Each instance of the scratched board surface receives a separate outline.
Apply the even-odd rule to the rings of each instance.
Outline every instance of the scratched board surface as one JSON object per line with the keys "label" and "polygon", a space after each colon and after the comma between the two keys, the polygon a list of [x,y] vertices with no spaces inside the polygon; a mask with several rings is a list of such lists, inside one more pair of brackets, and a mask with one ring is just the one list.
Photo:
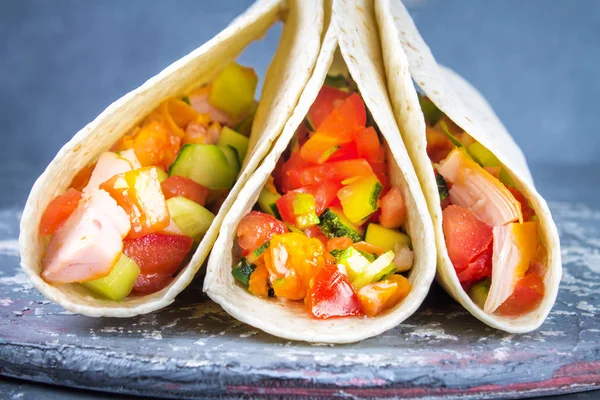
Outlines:
{"label": "scratched board surface", "polygon": [[29,380],[112,392],[169,397],[271,395],[387,397],[391,396],[444,398],[473,397],[504,398],[573,392],[600,388],[600,209],[581,203],[554,200],[550,205],[561,234],[564,275],[557,303],[544,325],[537,332],[521,335],[506,334],[487,327],[466,313],[436,285],[419,311],[404,324],[378,337],[351,345],[306,344],[277,339],[234,320],[201,294],[200,283],[193,284],[169,307],[159,312],[130,319],[95,319],[72,314],[47,301],[32,288],[18,266],[17,238],[20,208],[0,210],[0,374]]}

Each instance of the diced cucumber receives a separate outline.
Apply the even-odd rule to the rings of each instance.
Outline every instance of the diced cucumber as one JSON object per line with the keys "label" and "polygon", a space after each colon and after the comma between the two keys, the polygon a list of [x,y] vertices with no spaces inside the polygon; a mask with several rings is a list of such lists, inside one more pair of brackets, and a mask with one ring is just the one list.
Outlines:
{"label": "diced cucumber", "polygon": [[271,191],[267,186],[264,186],[261,191],[258,198],[258,204],[261,210],[264,212],[274,216],[278,219],[281,219],[278,209],[276,205],[276,201],[281,197],[282,197],[279,193]]}
{"label": "diced cucumber", "polygon": [[294,196],[293,203],[293,209],[295,216],[295,226],[300,229],[305,229],[318,224],[320,221],[316,213],[316,209],[314,197],[312,194],[304,193],[298,193]]}
{"label": "diced cucumber", "polygon": [[231,167],[236,177],[239,173],[241,169],[241,166],[237,152],[235,148],[229,145],[220,146],[219,147],[227,159],[229,164]]}
{"label": "diced cucumber", "polygon": [[251,130],[255,114],[258,106],[258,102],[254,101],[248,113],[240,123],[235,127],[235,131],[236,131],[245,136],[249,137],[251,133]]}
{"label": "diced cucumber", "polygon": [[418,95],[421,108],[424,115],[425,120],[428,125],[433,126],[439,121],[443,114],[437,107],[434,103],[425,96],[419,93]]}
{"label": "diced cucumber", "polygon": [[250,278],[251,275],[256,268],[256,265],[249,263],[243,256],[238,263],[233,267],[232,272],[233,277],[245,286],[248,287]]}
{"label": "diced cucumber", "polygon": [[388,251],[379,257],[367,267],[365,268],[363,272],[356,277],[352,282],[353,287],[357,290],[371,283],[379,281],[383,277],[394,271],[395,267],[393,261],[395,254],[393,251]]}
{"label": "diced cucumber", "polygon": [[345,249],[335,249],[330,252],[330,254],[337,259],[335,260],[337,261],[341,255],[345,252]]}
{"label": "diced cucumber", "polygon": [[97,294],[114,301],[120,301],[129,295],[132,290],[137,278],[140,273],[140,268],[133,260],[122,254],[117,262],[112,269],[108,276],[102,278],[80,283],[85,287]]}
{"label": "diced cucumber", "polygon": [[159,167],[155,167],[159,182],[161,182],[161,183],[168,178],[168,174],[161,168]]}
{"label": "diced cucumber", "polygon": [[510,187],[516,187],[516,185],[512,177],[508,171],[507,172],[506,168],[502,167],[499,174],[499,179],[505,186]]}
{"label": "diced cucumber", "polygon": [[290,232],[296,233],[304,235],[306,234],[304,232],[293,225],[289,223],[285,223],[286,226]]}
{"label": "diced cucumber", "polygon": [[400,243],[401,247],[411,247],[411,240],[409,236],[395,229],[390,229],[374,223],[369,223],[366,229],[365,238],[366,242],[375,246],[381,247],[387,251],[394,250],[397,243]]}
{"label": "diced cucumber", "polygon": [[383,188],[377,177],[375,175],[362,178],[353,183],[347,185],[338,191],[338,196],[340,200],[344,214],[349,220],[355,224],[359,224],[371,214],[377,210],[379,197]]}
{"label": "diced cucumber", "polygon": [[247,261],[251,263],[252,263],[256,262],[270,246],[270,241],[265,242],[265,243],[254,250],[247,256]]}
{"label": "diced cucumber", "polygon": [[362,230],[354,224],[346,217],[341,209],[335,207],[331,207],[322,212],[321,217],[320,216],[321,221],[319,225],[322,231],[328,238],[341,237],[349,237],[354,242],[362,241],[363,234]]}
{"label": "diced cucumber", "polygon": [[193,180],[197,183],[213,190],[220,189],[230,189],[233,185],[235,178],[234,172],[225,156],[219,147],[215,145],[201,144],[188,144],[183,146],[177,158],[170,168],[169,172],[169,176],[181,176],[189,178]]}
{"label": "diced cucumber", "polygon": [[487,278],[483,280],[472,285],[469,291],[469,296],[476,305],[483,309],[486,300],[490,289],[491,283],[490,279]]}
{"label": "diced cucumber", "polygon": [[184,235],[192,237],[196,240],[198,239],[207,232],[215,217],[213,213],[197,203],[182,196],[177,196],[166,200],[171,218]]}
{"label": "diced cucumber", "polygon": [[257,84],[258,78],[255,72],[252,68],[244,67],[234,62],[232,62],[224,68],[212,82],[209,98],[210,104],[225,112],[233,118],[237,118],[248,112],[254,101],[254,97]]}
{"label": "diced cucumber", "polygon": [[249,144],[249,138],[225,126],[224,126],[217,142],[217,146],[231,146],[236,150],[239,157],[240,164],[242,164],[246,156]]}
{"label": "diced cucumber", "polygon": [[341,254],[337,260],[337,264],[341,264],[345,267],[347,275],[350,281],[352,281],[362,274],[366,268],[370,265],[370,261],[366,258],[358,251],[351,246],[350,246]]}
{"label": "diced cucumber", "polygon": [[500,162],[496,156],[490,151],[478,142],[474,142],[468,146],[467,151],[476,162],[483,167],[495,167],[500,166]]}

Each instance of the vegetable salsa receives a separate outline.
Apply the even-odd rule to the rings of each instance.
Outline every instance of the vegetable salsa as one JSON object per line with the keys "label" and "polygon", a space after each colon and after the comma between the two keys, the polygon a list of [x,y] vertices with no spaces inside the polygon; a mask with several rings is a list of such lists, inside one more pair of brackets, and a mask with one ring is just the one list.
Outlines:
{"label": "vegetable salsa", "polygon": [[69,283],[80,284],[97,296],[117,302],[128,296],[153,293],[166,287],[189,258],[209,228],[228,192],[232,188],[248,150],[249,132],[256,106],[254,98],[258,78],[252,69],[232,62],[222,70],[213,81],[179,97],[168,98],[94,162],[77,173],[69,189],[51,201],[41,219],[38,233],[49,241],[42,263],[42,279],[56,285]]}
{"label": "vegetable salsa", "polygon": [[411,288],[409,281],[402,273],[409,271],[413,263],[413,253],[409,236],[401,230],[407,216],[401,188],[390,185],[385,147],[375,125],[369,122],[364,102],[349,79],[342,76],[329,76],[293,139],[260,194],[255,209],[242,218],[237,229],[237,243],[241,256],[232,269],[233,277],[253,295],[303,302],[308,312],[317,319],[363,315],[373,317],[394,306],[407,296]]}
{"label": "vegetable salsa", "polygon": [[454,267],[459,281],[474,303],[490,314],[516,316],[524,314],[536,308],[544,296],[544,278],[547,254],[538,234],[538,220],[533,210],[508,171],[494,154],[455,124],[426,97],[420,95],[420,101],[426,120],[427,153],[434,167],[442,210],[442,224],[448,255]]}

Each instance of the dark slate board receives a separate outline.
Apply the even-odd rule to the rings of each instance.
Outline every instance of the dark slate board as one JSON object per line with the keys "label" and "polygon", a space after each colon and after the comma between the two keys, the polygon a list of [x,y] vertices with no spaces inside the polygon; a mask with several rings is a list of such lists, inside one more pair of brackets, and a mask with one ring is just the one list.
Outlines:
{"label": "dark slate board", "polygon": [[551,207],[560,230],[565,270],[558,301],[545,324],[535,333],[519,335],[505,334],[487,327],[466,313],[436,285],[419,311],[403,325],[380,336],[352,345],[306,344],[277,339],[234,320],[202,295],[199,282],[187,289],[173,305],[159,312],[130,319],[97,319],[74,315],[47,301],[32,288],[18,266],[17,236],[20,213],[17,209],[0,210],[0,374],[40,382],[119,393],[172,397],[271,395],[386,397],[390,396],[444,398],[472,397],[507,398],[574,392],[600,388],[600,210],[566,202],[552,202]]}

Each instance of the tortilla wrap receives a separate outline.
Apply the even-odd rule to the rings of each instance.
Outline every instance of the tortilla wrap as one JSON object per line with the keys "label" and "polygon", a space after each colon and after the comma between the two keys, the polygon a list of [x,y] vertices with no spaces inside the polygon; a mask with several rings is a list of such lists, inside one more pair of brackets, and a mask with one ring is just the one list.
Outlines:
{"label": "tortilla wrap", "polygon": [[[48,298],[70,311],[90,316],[127,317],[150,312],[166,306],[190,283],[207,256],[216,238],[222,220],[251,173],[258,165],[283,128],[312,72],[318,53],[324,21],[322,0],[290,0],[287,7],[284,0],[259,0],[225,29],[208,42],[168,67],[160,73],[112,104],[93,121],[76,134],[59,152],[34,185],[23,212],[19,241],[22,267],[34,286]],[[252,41],[260,39],[279,18],[284,18],[285,22],[280,43],[266,74],[261,100],[253,124],[250,150],[238,179],[190,261],[167,287],[150,295],[127,298],[119,303],[92,297],[82,285],[69,284],[54,287],[40,278],[41,264],[45,244],[37,232],[41,217],[49,202],[67,189],[76,173],[112,146],[118,139],[168,97],[180,94],[191,88],[210,82],[217,73],[237,57]]]}
{"label": "tortilla wrap", "polygon": [[[396,326],[415,312],[425,297],[435,274],[435,249],[428,245],[434,241],[433,229],[424,198],[416,175],[395,123],[390,104],[385,92],[385,79],[377,31],[370,1],[347,1],[333,1],[333,13],[314,72],[301,96],[299,103],[274,147],[262,164],[251,177],[226,217],[215,245],[220,251],[212,253],[208,265],[204,289],[209,296],[235,318],[273,335],[288,339],[312,342],[343,343],[354,342],[377,335]],[[412,287],[408,296],[394,307],[373,318],[357,317],[346,317],[321,320],[313,318],[301,302],[285,302],[257,297],[235,282],[232,275],[237,227],[240,221],[253,207],[263,186],[274,169],[278,160],[292,139],[296,129],[302,122],[324,82],[328,71],[339,71],[338,65],[333,65],[337,47],[341,50],[341,58],[357,85],[366,105],[387,142],[390,177],[393,185],[398,185],[401,189],[407,205],[407,232],[411,238],[415,255],[415,261],[408,277]]]}
{"label": "tortilla wrap", "polygon": [[[490,326],[511,333],[529,332],[539,327],[547,316],[555,301],[562,272],[559,238],[556,227],[546,202],[536,190],[523,153],[481,95],[465,81],[452,71],[437,64],[430,50],[423,40],[404,5],[398,0],[375,0],[375,6],[388,82],[388,89],[395,113],[397,122],[422,185],[433,221],[438,252],[438,280],[454,298],[478,319]],[[462,288],[447,252],[442,225],[442,212],[439,195],[431,163],[426,152],[426,127],[413,80],[432,102],[455,123],[493,153],[510,173],[519,188],[531,204],[540,222],[540,237],[548,252],[547,271],[544,277],[545,295],[540,305],[530,312],[518,317],[500,316],[487,314],[474,303]]]}

